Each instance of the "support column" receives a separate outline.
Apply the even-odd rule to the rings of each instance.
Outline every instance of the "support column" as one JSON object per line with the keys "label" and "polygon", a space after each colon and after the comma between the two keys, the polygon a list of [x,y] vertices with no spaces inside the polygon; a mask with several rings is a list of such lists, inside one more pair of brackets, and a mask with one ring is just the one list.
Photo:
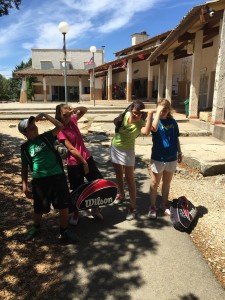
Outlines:
{"label": "support column", "polygon": [[173,63],[174,53],[172,52],[173,53],[169,53],[167,61],[166,79],[166,94],[165,96],[167,100],[171,103],[172,97],[172,83],[173,67]]}
{"label": "support column", "polygon": [[83,85],[82,76],[79,76],[79,100],[81,101],[82,96],[83,92]]}
{"label": "support column", "polygon": [[108,79],[107,81],[108,85],[107,83],[108,91],[108,100],[112,100],[112,65],[110,65],[108,69],[108,74],[107,79]]}
{"label": "support column", "polygon": [[20,95],[20,103],[27,103],[27,88],[26,81],[26,77],[25,77],[23,78],[22,79],[22,83]]}
{"label": "support column", "polygon": [[164,64],[165,64],[164,60],[160,60],[159,69],[158,84],[158,100],[162,99],[163,98],[163,94],[164,80]]}
{"label": "support column", "polygon": [[94,91],[93,80],[94,82],[93,77],[93,73],[91,69],[90,74],[90,101],[94,99]]}
{"label": "support column", "polygon": [[148,62],[148,78],[147,93],[147,99],[151,100],[152,98],[152,90],[153,74],[153,67],[151,67],[150,62],[149,60]]}
{"label": "support column", "polygon": [[220,40],[219,38],[220,43],[218,53],[217,63],[216,68],[215,83],[213,101],[213,106],[211,123],[214,124],[221,124],[224,122],[225,114],[225,51],[224,53],[225,45],[225,9],[224,11],[223,18],[220,24]]}
{"label": "support column", "polygon": [[43,75],[43,90],[44,102],[47,102],[47,90],[46,83],[46,79]]}
{"label": "support column", "polygon": [[202,51],[203,35],[203,31],[201,30],[197,32],[196,31],[195,40],[194,52],[192,58],[191,81],[190,88],[189,111],[189,118],[198,118],[198,99],[199,95],[200,77],[200,71],[201,63]]}
{"label": "support column", "polygon": [[95,92],[96,100],[102,100],[102,78],[95,78]]}
{"label": "support column", "polygon": [[126,96],[126,100],[127,102],[131,102],[132,100],[132,59],[129,59],[127,63],[127,81]]}

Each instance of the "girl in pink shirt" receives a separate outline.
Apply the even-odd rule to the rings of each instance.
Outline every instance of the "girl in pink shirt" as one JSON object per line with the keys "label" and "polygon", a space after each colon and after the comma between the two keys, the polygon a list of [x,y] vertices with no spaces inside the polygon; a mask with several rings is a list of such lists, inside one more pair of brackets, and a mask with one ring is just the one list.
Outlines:
{"label": "girl in pink shirt", "polygon": [[[63,123],[64,129],[60,131],[57,136],[58,140],[66,146],[69,151],[68,156],[66,160],[68,176],[69,181],[71,190],[76,190],[80,185],[84,184],[84,179],[86,178],[88,182],[103,178],[102,174],[98,169],[89,151],[85,146],[82,136],[78,127],[78,121],[87,111],[87,107],[79,107],[72,109],[69,105],[65,104],[61,104],[56,106],[56,119]],[[77,209],[74,214],[70,220],[70,224],[75,225],[78,223],[79,215]],[[92,215],[96,218],[103,219],[99,208],[94,208],[96,209],[92,209]]]}

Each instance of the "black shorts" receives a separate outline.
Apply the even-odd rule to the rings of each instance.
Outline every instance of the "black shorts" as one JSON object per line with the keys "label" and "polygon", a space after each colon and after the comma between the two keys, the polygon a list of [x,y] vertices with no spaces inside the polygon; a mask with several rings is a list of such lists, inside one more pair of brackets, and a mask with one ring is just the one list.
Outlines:
{"label": "black shorts", "polygon": [[50,207],[51,203],[55,209],[64,209],[70,207],[70,195],[65,174],[61,174],[57,175],[41,178],[37,178],[32,180],[32,188],[33,198],[34,212],[38,214],[48,213],[50,211]]}
{"label": "black shorts", "polygon": [[89,169],[89,173],[85,175],[84,170],[83,164],[81,164],[70,166],[68,165],[67,167],[69,183],[70,183],[70,189],[73,190],[77,189],[80,185],[84,184],[84,178],[86,178],[88,182],[94,181],[94,180],[98,179],[102,179],[103,177],[101,173],[98,169],[92,156],[87,160],[87,161]]}

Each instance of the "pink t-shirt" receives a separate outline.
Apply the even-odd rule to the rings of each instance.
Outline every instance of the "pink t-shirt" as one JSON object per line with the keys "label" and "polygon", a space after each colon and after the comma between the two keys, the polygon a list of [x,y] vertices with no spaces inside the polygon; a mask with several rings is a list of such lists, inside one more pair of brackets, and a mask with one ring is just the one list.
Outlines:
{"label": "pink t-shirt", "polygon": [[[80,153],[85,160],[86,160],[91,156],[90,153],[85,146],[84,143],[82,136],[78,127],[77,117],[76,115],[72,115],[68,124],[58,133],[57,137],[59,141],[62,141],[67,139]],[[74,157],[74,156],[69,153],[69,155],[66,161],[67,165],[77,165],[81,163],[81,162]]]}

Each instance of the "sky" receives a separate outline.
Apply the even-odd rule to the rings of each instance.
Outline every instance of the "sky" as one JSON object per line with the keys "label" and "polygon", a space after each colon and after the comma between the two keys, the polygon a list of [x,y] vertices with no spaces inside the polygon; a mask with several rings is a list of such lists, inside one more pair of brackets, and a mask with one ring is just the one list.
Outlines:
{"label": "sky", "polygon": [[9,15],[0,17],[0,74],[7,78],[12,77],[12,71],[22,62],[27,62],[32,54],[31,48],[50,49],[62,49],[63,45],[63,37],[58,28],[59,23],[63,21],[67,22],[70,28],[66,36],[66,49],[89,49],[93,45],[100,49],[105,45],[105,60],[106,62],[116,59],[114,53],[130,46],[132,41],[132,34],[146,31],[150,38],[157,35],[172,29],[177,26],[185,15],[195,6],[206,3],[205,1],[189,0],[114,0],[23,0],[19,10],[13,9],[9,10]]}

